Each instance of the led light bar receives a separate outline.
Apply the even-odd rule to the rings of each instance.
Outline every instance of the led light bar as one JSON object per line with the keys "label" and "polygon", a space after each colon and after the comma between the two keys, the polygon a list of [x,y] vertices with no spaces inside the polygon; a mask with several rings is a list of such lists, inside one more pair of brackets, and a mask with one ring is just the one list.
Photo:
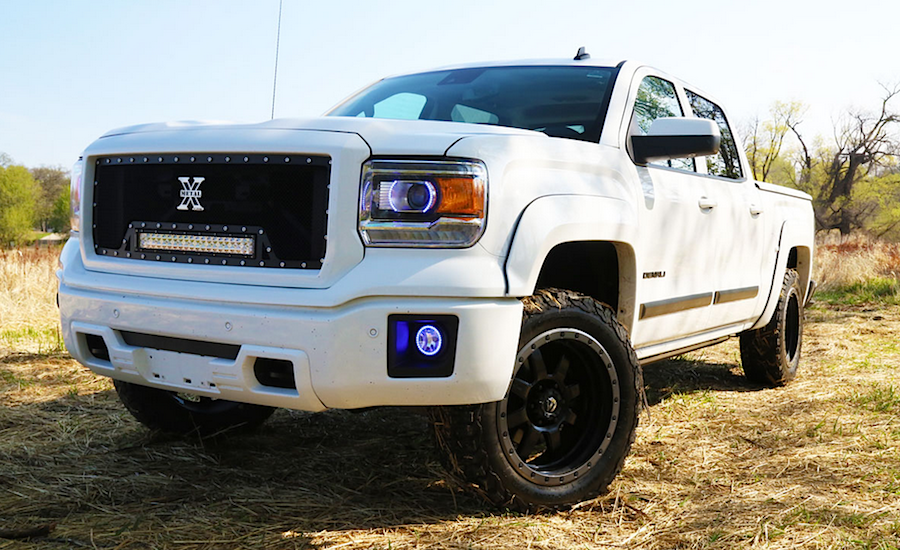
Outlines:
{"label": "led light bar", "polygon": [[138,245],[140,249],[180,252],[192,252],[210,254],[227,254],[247,256],[254,256],[255,242],[254,237],[241,237],[155,233],[141,232],[139,236]]}

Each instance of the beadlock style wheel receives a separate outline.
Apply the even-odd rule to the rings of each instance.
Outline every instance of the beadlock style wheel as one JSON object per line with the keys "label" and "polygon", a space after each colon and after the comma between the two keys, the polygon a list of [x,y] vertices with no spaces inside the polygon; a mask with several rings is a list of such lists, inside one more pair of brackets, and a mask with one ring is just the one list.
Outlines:
{"label": "beadlock style wheel", "polygon": [[608,447],[617,424],[620,404],[618,377],[609,355],[597,340],[583,331],[572,329],[552,329],[534,338],[517,355],[518,367],[507,396],[501,403],[498,427],[504,454],[518,473],[529,481],[542,485],[556,485],[572,482],[587,472]]}
{"label": "beadlock style wheel", "polygon": [[523,300],[525,308],[520,343],[509,388],[502,401],[462,407],[437,407],[432,410],[436,440],[444,452],[448,469],[480,488],[479,493],[500,507],[527,511],[568,506],[604,493],[621,468],[633,442],[642,402],[643,385],[640,367],[626,332],[609,307],[589,297],[562,289],[544,289]]}

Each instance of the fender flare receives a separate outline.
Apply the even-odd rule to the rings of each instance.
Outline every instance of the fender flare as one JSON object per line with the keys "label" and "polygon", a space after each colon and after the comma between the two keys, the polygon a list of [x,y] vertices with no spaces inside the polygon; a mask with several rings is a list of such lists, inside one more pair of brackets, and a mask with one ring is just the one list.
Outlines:
{"label": "fender flare", "polygon": [[814,238],[808,227],[798,221],[784,221],[780,233],[776,260],[770,283],[770,289],[765,307],[760,318],[747,330],[753,330],[763,327],[769,323],[776,308],[781,288],[781,281],[786,270],[791,249],[798,249],[797,270],[800,277],[802,297],[802,304],[807,301],[812,271],[814,244]]}
{"label": "fender flare", "polygon": [[508,295],[520,297],[533,294],[543,264],[551,250],[557,245],[570,242],[610,242],[615,246],[619,257],[619,309],[620,323],[629,328],[633,314],[636,283],[634,249],[637,233],[637,219],[632,205],[621,199],[597,196],[569,195],[551,195],[536,199],[527,206],[520,217],[513,234],[509,251],[504,267],[506,275]]}

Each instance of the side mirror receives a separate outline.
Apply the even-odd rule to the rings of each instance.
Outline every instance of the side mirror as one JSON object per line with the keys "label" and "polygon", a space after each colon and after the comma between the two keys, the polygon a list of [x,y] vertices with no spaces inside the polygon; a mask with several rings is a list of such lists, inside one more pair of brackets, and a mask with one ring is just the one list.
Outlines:
{"label": "side mirror", "polygon": [[635,163],[644,164],[653,161],[711,155],[718,153],[721,139],[719,128],[714,121],[700,118],[668,117],[654,120],[647,135],[636,135],[631,137]]}

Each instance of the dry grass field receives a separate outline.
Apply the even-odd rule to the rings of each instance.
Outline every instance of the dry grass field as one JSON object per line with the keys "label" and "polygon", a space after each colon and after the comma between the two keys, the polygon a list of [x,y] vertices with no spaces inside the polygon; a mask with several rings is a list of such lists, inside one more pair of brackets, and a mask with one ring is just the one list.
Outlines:
{"label": "dry grass field", "polygon": [[0,349],[45,353],[63,350],[63,345],[59,330],[58,311],[55,300],[57,281],[55,274],[60,249],[56,247],[44,247],[7,250],[0,249]]}
{"label": "dry grass field", "polygon": [[[0,259],[0,549],[210,549],[255,548],[490,549],[644,548],[648,549],[797,548],[900,549],[900,310],[893,287],[896,248],[871,244],[822,248],[824,295],[807,311],[801,372],[793,385],[773,390],[756,387],[742,378],[736,341],[644,368],[650,409],[643,415],[635,447],[609,494],[566,511],[531,515],[504,513],[491,508],[442,470],[423,415],[400,409],[312,414],[280,410],[257,432],[212,440],[174,438],[145,430],[120,406],[109,382],[82,369],[59,348],[53,299],[55,261],[49,252],[11,252]],[[869,274],[857,278],[851,262],[867,255]]]}

